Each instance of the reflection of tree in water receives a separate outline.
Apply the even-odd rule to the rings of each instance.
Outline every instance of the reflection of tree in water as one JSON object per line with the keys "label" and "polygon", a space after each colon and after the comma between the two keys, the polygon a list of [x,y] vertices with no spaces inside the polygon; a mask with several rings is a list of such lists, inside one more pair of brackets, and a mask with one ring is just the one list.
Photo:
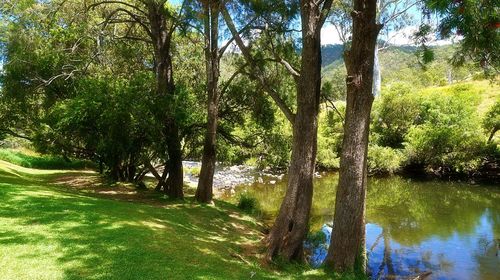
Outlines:
{"label": "reflection of tree in water", "polygon": [[[488,280],[498,279],[500,272],[500,238],[496,238],[491,239],[485,238],[479,238],[478,241],[479,245],[477,250],[474,255],[474,257],[478,265],[477,272],[477,279]],[[498,237],[498,235],[494,236]]]}
{"label": "reflection of tree in water", "polygon": [[[437,236],[444,239],[449,237],[453,234],[472,234],[479,223],[480,218],[485,212],[487,208],[493,208],[500,223],[500,193],[496,190],[491,190],[486,188],[472,187],[468,185],[446,183],[442,182],[416,182],[399,178],[390,178],[388,179],[371,179],[367,199],[367,221],[381,226],[390,230],[392,238],[399,243],[408,246],[419,244],[431,236]],[[499,222],[493,223],[500,227]]]}
{"label": "reflection of tree in water", "polygon": [[[369,264],[373,278],[391,278],[387,275],[407,276],[419,274],[424,271],[433,271],[432,279],[461,273],[463,260],[457,260],[455,255],[438,254],[441,248],[420,246],[427,241],[441,246],[454,236],[460,238],[475,238],[478,228],[491,232],[496,238],[500,238],[500,189],[437,181],[420,182],[396,177],[389,178],[370,178],[367,197],[367,222],[377,226],[375,235],[381,234],[373,243],[368,244]],[[335,188],[338,179],[337,175],[329,175],[315,181],[314,200],[310,225],[311,232],[319,231],[324,223],[331,225],[334,206]],[[237,192],[246,191],[258,199],[262,210],[269,215],[270,221],[277,211],[285,191],[285,182],[279,182],[275,185],[257,184],[247,188],[238,188]],[[478,266],[477,279],[498,279],[500,265],[497,258],[496,263],[480,252],[474,255],[474,245],[464,245],[464,251],[471,259],[464,261],[474,267]],[[491,224],[491,228],[481,228]]]}
{"label": "reflection of tree in water", "polygon": [[377,246],[378,247],[383,239],[383,255],[382,260],[378,267],[377,271],[372,271],[372,279],[398,279],[402,276],[413,276],[420,275],[425,272],[440,271],[445,272],[450,271],[453,267],[453,263],[445,258],[444,254],[438,254],[434,260],[432,251],[425,251],[421,253],[417,259],[410,257],[415,252],[409,248],[400,248],[393,251],[391,244],[391,237],[390,232],[386,229],[382,229],[382,232],[368,250],[372,254]]}
{"label": "reflection of tree in water", "polygon": [[[395,272],[392,259],[392,255],[390,243],[390,237],[386,229],[383,229],[382,233],[380,236],[384,240],[383,245],[384,243],[384,248],[383,259],[379,267],[376,279],[380,279],[384,274],[384,270],[385,272],[387,267],[387,275],[396,275]],[[377,244],[377,240],[374,244],[375,247]],[[379,240],[379,238],[376,239]],[[374,248],[373,245],[372,248]]]}

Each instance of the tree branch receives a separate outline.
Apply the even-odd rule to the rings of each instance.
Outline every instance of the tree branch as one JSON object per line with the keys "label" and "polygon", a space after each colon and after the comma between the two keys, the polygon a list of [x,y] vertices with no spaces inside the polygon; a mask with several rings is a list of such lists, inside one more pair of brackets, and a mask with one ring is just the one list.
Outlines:
{"label": "tree branch", "polygon": [[319,26],[322,27],[327,19],[330,12],[332,6],[333,0],[325,0],[321,9],[321,13],[319,21]]}
{"label": "tree branch", "polygon": [[32,141],[32,139],[31,137],[19,134],[10,129],[6,128],[0,128],[0,132],[2,132],[14,137],[19,138],[25,139],[31,141]]}
{"label": "tree branch", "polygon": [[92,9],[98,6],[108,4],[118,4],[123,5],[127,7],[131,8],[141,13],[146,16],[147,16],[147,13],[143,10],[139,8],[139,7],[129,3],[123,1],[115,0],[109,0],[107,1],[102,1],[94,3],[90,5],[86,8],[87,11]]}
{"label": "tree branch", "polygon": [[[235,36],[232,36],[230,40],[228,40],[228,41],[225,45],[220,48],[219,52],[219,56],[222,56],[225,52],[228,47],[234,42],[235,38]],[[253,18],[252,20],[239,31],[238,34],[242,34],[247,28],[251,26],[251,25],[256,19],[257,18]]]}
{"label": "tree branch", "polygon": [[262,70],[256,64],[250,52],[249,48],[246,47],[240,35],[237,30],[231,17],[225,5],[222,5],[221,11],[224,19],[235,40],[245,59],[252,69],[252,76],[256,78],[261,85],[265,92],[267,92],[289,121],[294,125],[295,115],[285,102],[274,89],[270,86],[265,77]]}

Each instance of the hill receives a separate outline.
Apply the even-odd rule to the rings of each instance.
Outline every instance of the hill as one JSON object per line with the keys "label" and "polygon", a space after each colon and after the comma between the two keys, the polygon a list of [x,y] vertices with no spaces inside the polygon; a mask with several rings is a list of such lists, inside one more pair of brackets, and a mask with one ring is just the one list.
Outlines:
{"label": "hill", "polygon": [[[432,47],[435,57],[434,61],[426,65],[421,65],[418,60],[417,51],[415,47],[409,46],[390,46],[384,49],[379,52],[379,57],[382,80],[382,87],[389,85],[395,82],[405,82],[417,88],[422,88],[430,86],[443,86],[451,83],[469,80],[481,75],[481,71],[477,67],[467,64],[461,67],[455,67],[451,66],[450,61],[454,53],[455,46],[450,45]],[[335,90],[340,92],[335,93],[334,96],[343,96],[342,90],[345,91],[344,79],[346,72],[342,57],[342,45],[326,45],[322,47],[323,65],[322,73],[323,71],[324,82],[334,83]]]}

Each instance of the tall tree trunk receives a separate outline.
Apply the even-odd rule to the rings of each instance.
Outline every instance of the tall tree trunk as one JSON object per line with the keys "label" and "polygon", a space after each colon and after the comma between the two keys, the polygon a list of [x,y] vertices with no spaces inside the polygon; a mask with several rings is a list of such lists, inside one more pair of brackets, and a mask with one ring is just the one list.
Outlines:
{"label": "tall tree trunk", "polygon": [[183,176],[182,153],[181,144],[179,134],[179,130],[177,124],[173,120],[167,123],[169,134],[167,137],[167,151],[169,156],[168,167],[168,177],[166,183],[166,191],[167,195],[171,198],[178,199],[184,199],[183,188]]}
{"label": "tall tree trunk", "polygon": [[197,201],[204,203],[211,202],[213,194],[213,178],[215,170],[216,160],[216,137],[218,117],[219,90],[218,86],[219,74],[219,62],[220,60],[218,42],[219,6],[219,1],[203,1],[202,3],[204,10],[204,25],[205,47],[205,58],[207,77],[207,94],[208,98],[207,103],[207,118],[208,122],[204,142],[204,146],[201,169],[196,194]]}
{"label": "tall tree trunk", "polygon": [[336,197],[334,220],[331,242],[326,260],[326,265],[340,272],[356,269],[366,270],[365,241],[365,205],[367,182],[367,152],[370,116],[373,100],[372,89],[373,81],[374,56],[377,37],[381,27],[376,22],[376,0],[354,0],[352,44],[350,49],[345,54],[345,62],[347,70],[347,100],[343,142],[340,166],[339,181]]}
{"label": "tall tree trunk", "polygon": [[183,198],[183,175],[182,158],[181,141],[178,124],[175,118],[175,104],[173,104],[174,98],[168,98],[176,95],[171,52],[171,43],[174,26],[168,19],[168,13],[166,9],[164,1],[148,1],[148,15],[151,26],[151,36],[153,44],[155,63],[155,70],[157,86],[157,93],[160,99],[166,99],[169,101],[166,105],[165,111],[160,114],[164,122],[164,127],[163,131],[167,147],[168,161],[168,177],[165,183],[161,182],[168,195],[172,198]]}
{"label": "tall tree trunk", "polygon": [[279,214],[268,236],[268,246],[267,259],[270,260],[279,255],[287,260],[303,261],[303,242],[307,233],[313,194],[313,177],[317,148],[317,135],[319,102],[321,82],[321,55],[320,32],[323,21],[323,12],[320,6],[320,1],[301,1],[302,39],[302,61],[297,96],[297,111],[293,131],[293,146],[291,162],[289,169],[289,177],[286,194],[280,208]]}

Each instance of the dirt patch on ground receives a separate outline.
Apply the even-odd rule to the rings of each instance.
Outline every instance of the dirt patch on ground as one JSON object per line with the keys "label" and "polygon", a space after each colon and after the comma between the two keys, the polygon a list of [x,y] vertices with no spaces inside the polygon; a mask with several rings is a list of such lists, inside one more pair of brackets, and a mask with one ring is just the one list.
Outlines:
{"label": "dirt patch on ground", "polygon": [[83,193],[89,195],[124,201],[143,203],[158,206],[165,206],[164,196],[152,190],[138,190],[135,185],[130,183],[114,183],[109,181],[103,176],[98,174],[92,175],[70,174],[72,175],[65,175],[55,178],[51,183],[56,186],[63,187],[72,191]]}

